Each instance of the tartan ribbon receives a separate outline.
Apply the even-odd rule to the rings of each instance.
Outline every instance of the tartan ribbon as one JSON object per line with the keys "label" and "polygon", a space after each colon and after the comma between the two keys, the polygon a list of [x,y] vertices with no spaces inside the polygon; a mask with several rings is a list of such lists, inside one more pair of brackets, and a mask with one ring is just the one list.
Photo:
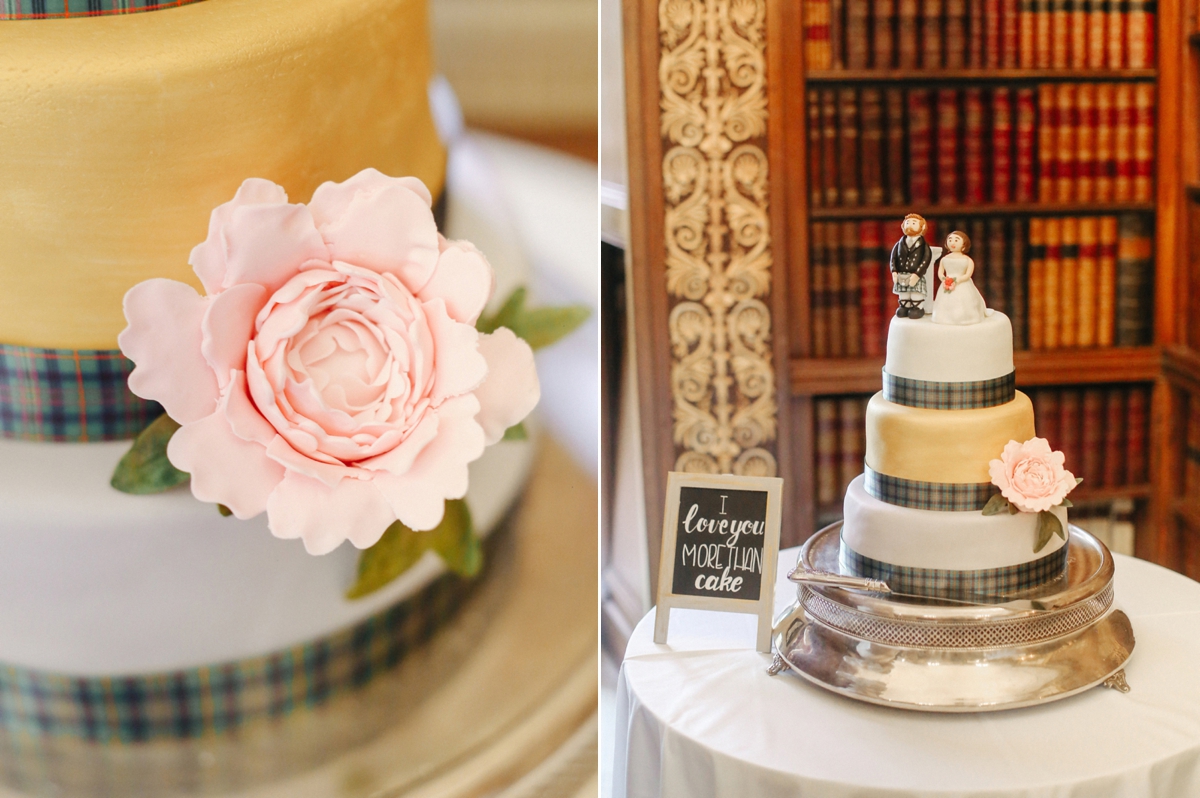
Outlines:
{"label": "tartan ribbon", "polygon": [[0,20],[52,19],[74,17],[89,17],[128,14],[178,7],[200,1],[194,0],[0,0]]}
{"label": "tartan ribbon", "polygon": [[1015,371],[1001,377],[983,381],[961,382],[942,382],[919,380],[891,375],[883,369],[883,396],[889,402],[911,407],[947,410],[987,408],[1008,403],[1015,398]]}
{"label": "tartan ribbon", "polygon": [[842,568],[857,576],[883,580],[893,591],[934,598],[941,598],[980,603],[1005,601],[1009,595],[1044,584],[1061,575],[1067,564],[1068,546],[1064,545],[1050,554],[1020,565],[997,568],[973,570],[936,569],[894,565],[864,556],[849,548],[843,541],[840,547],[839,559]]}
{"label": "tartan ribbon", "polygon": [[963,511],[982,510],[992,495],[999,492],[997,487],[991,483],[941,483],[910,480],[881,473],[864,464],[864,487],[868,494],[886,503],[916,509],[944,511]]}
{"label": "tartan ribbon", "polygon": [[133,438],[163,411],[160,404],[135,397],[127,388],[127,379],[134,366],[119,350],[79,350],[40,348],[0,344],[0,437],[45,441],[97,441]]}
{"label": "tartan ribbon", "polygon": [[[69,738],[98,743],[137,743],[167,739],[192,739],[235,732],[253,721],[279,719],[298,710],[314,708],[336,696],[366,685],[372,678],[394,667],[413,649],[428,640],[463,603],[483,574],[469,581],[447,572],[414,596],[346,630],[264,656],[167,673],[105,677],[77,677],[0,664],[0,729],[18,738]],[[488,545],[504,531],[500,527],[484,542],[490,553],[495,548]]]}

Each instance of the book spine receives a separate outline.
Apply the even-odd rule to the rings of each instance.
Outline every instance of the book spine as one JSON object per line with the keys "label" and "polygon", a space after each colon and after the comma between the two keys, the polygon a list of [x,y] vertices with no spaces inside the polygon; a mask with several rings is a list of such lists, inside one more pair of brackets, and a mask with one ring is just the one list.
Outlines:
{"label": "book spine", "polygon": [[825,284],[827,299],[829,350],[830,357],[842,357],[846,355],[845,326],[846,307],[843,286],[843,275],[845,271],[842,255],[842,246],[840,226],[836,221],[828,224],[826,231],[826,253],[825,257],[826,271]]}
{"label": "book spine", "polygon": [[884,108],[886,116],[885,169],[883,175],[889,204],[897,205],[904,204],[907,199],[906,189],[909,166],[905,150],[905,123],[904,114],[905,98],[903,90],[899,88],[889,88],[884,91]]}
{"label": "book spine", "polygon": [[1037,179],[1038,191],[1038,199],[1043,202],[1051,202],[1055,199],[1057,148],[1058,137],[1057,133],[1058,111],[1056,86],[1052,84],[1043,84],[1038,87],[1037,141],[1038,147],[1038,175]]}
{"label": "book spine", "polygon": [[1082,439],[1081,432],[1083,391],[1075,388],[1062,390],[1059,398],[1060,418],[1059,438],[1061,444],[1059,448],[1064,455],[1067,470],[1076,469],[1075,474],[1081,476],[1083,462]]}
{"label": "book spine", "polygon": [[1106,52],[1106,65],[1108,69],[1121,69],[1126,66],[1124,56],[1125,28],[1125,15],[1123,7],[1125,0],[1107,0]]}
{"label": "book spine", "polygon": [[1115,216],[1100,217],[1098,225],[1099,233],[1096,326],[1096,345],[1102,347],[1114,346],[1116,273],[1118,230],[1118,222]]}
{"label": "book spine", "polygon": [[1031,398],[1033,402],[1038,426],[1039,437],[1045,438],[1050,444],[1052,449],[1063,451],[1061,431],[1060,391],[1056,389],[1044,388],[1037,390]]}
{"label": "book spine", "polygon": [[1059,304],[1061,293],[1061,270],[1062,218],[1046,218],[1045,235],[1044,284],[1042,309],[1043,313],[1044,347],[1048,349],[1056,349],[1061,346],[1060,327],[1061,310]]}
{"label": "book spine", "polygon": [[1033,0],[1019,0],[1018,29],[1018,41],[1017,54],[1019,67],[1023,69],[1033,69],[1036,65],[1036,35],[1037,3]]}
{"label": "book spine", "polygon": [[1111,387],[1106,390],[1105,411],[1105,423],[1103,429],[1103,472],[1100,484],[1105,487],[1118,487],[1124,483],[1125,473],[1125,456],[1126,394],[1125,389],[1118,387]]}
{"label": "book spine", "polygon": [[810,193],[810,206],[818,208],[824,205],[826,181],[823,172],[824,161],[820,93],[814,90],[809,90],[806,95],[808,124],[808,178]]}
{"label": "book spine", "polygon": [[1148,460],[1147,443],[1149,432],[1148,426],[1149,396],[1149,389],[1141,386],[1136,386],[1130,389],[1128,396],[1126,447],[1126,485],[1142,485],[1148,481]]}
{"label": "book spine", "polygon": [[805,15],[805,58],[806,68],[811,71],[829,69],[831,65],[831,57],[829,19],[829,0],[806,0],[804,7]]}
{"label": "book spine", "polygon": [[1070,0],[1052,0],[1051,37],[1051,67],[1057,69],[1067,69],[1070,65],[1070,45],[1071,41],[1070,18]]}
{"label": "book spine", "polygon": [[1044,306],[1045,292],[1045,257],[1046,249],[1045,234],[1046,220],[1042,218],[1030,218],[1028,225],[1028,248],[1027,339],[1028,347],[1033,350],[1042,350],[1046,348],[1045,333],[1045,310]]}
{"label": "book spine", "polygon": [[[1000,0],[968,0],[967,23],[967,30],[964,44],[968,66],[973,69],[982,69],[988,67],[989,6],[994,3],[997,7],[997,13]],[[995,57],[999,59],[999,34],[996,38],[996,46]],[[997,34],[1000,29],[997,24]]]}
{"label": "book spine", "polygon": [[894,66],[896,53],[895,40],[895,0],[874,0],[873,6],[874,16],[872,33],[873,57],[873,68],[878,69],[889,69]]}
{"label": "book spine", "polygon": [[1096,319],[1097,304],[1099,240],[1099,219],[1093,216],[1079,218],[1079,226],[1078,278],[1076,290],[1078,327],[1076,343],[1079,347],[1092,347],[1096,345],[1097,331]]}
{"label": "book spine", "polygon": [[1008,246],[1010,238],[1003,218],[992,217],[986,220],[986,249],[986,304],[998,312],[1005,313],[1012,320],[1005,283],[1008,259]]}
{"label": "book spine", "polygon": [[867,69],[870,65],[869,13],[870,7],[869,0],[845,0],[846,21],[845,52],[846,66],[850,69]]}
{"label": "book spine", "polygon": [[1034,16],[1034,44],[1035,52],[1034,67],[1040,69],[1048,69],[1052,67],[1052,14],[1053,0],[1034,0],[1035,11]]}
{"label": "book spine", "polygon": [[1075,201],[1082,203],[1089,203],[1095,200],[1095,178],[1096,174],[1095,151],[1096,124],[1095,91],[1095,84],[1085,82],[1078,85],[1076,95],[1076,124],[1075,159]]}
{"label": "book spine", "polygon": [[998,203],[1007,203],[1013,200],[1013,161],[1012,157],[1013,139],[1012,98],[1010,89],[1000,86],[992,92],[992,144],[991,148],[992,178],[991,201]]}
{"label": "book spine", "polygon": [[1117,244],[1115,344],[1119,346],[1137,346],[1150,343],[1151,321],[1151,275],[1153,263],[1153,242],[1148,218],[1137,214],[1124,214],[1118,218],[1118,240]]}
{"label": "book spine", "polygon": [[1087,43],[1086,68],[1094,70],[1103,69],[1105,65],[1106,39],[1106,21],[1105,6],[1106,0],[1087,0],[1087,31],[1086,35]]}
{"label": "book spine", "polygon": [[897,30],[898,64],[899,68],[909,70],[918,68],[920,61],[920,52],[919,19],[920,5],[919,0],[897,0]]}
{"label": "book spine", "polygon": [[839,443],[840,454],[839,461],[839,489],[835,500],[843,496],[851,481],[862,472],[865,458],[865,403],[857,397],[847,397],[839,401],[840,438]]}
{"label": "book spine", "polygon": [[937,156],[937,203],[951,203],[961,201],[959,194],[961,183],[959,148],[959,131],[960,125],[958,101],[958,92],[954,89],[938,89],[937,94]]}
{"label": "book spine", "polygon": [[914,204],[929,204],[932,199],[931,172],[932,128],[930,101],[930,91],[926,89],[913,89],[908,92],[909,155],[908,159],[909,175],[909,199]]}
{"label": "book spine", "polygon": [[1032,202],[1035,198],[1035,171],[1036,109],[1033,89],[1023,88],[1016,91],[1015,177],[1013,197],[1016,202]]}
{"label": "book spine", "polygon": [[861,294],[859,260],[859,224],[854,221],[846,221],[841,224],[842,297],[844,332],[844,354],[848,357],[861,357],[863,349],[860,300]]}
{"label": "book spine", "polygon": [[944,22],[944,46],[945,50],[944,67],[951,69],[960,69],[966,66],[967,59],[966,48],[970,40],[967,34],[967,0],[944,0],[945,17]]}
{"label": "book spine", "polygon": [[1155,86],[1151,83],[1137,83],[1134,89],[1134,161],[1133,196],[1136,201],[1149,202],[1153,200],[1154,143],[1154,112]]}
{"label": "book spine", "polygon": [[[983,7],[983,62],[982,66],[993,68],[1001,68],[1003,64],[1003,46],[1002,39],[1003,33],[1002,0],[984,0]],[[977,41],[971,52],[980,52]],[[979,29],[972,27],[972,38],[976,38],[976,31]]]}
{"label": "book spine", "polygon": [[1062,242],[1060,248],[1060,262],[1059,339],[1059,345],[1064,348],[1072,348],[1077,346],[1078,338],[1079,234],[1079,217],[1067,217],[1062,219]]}
{"label": "book spine", "polygon": [[1030,348],[1028,329],[1027,291],[1028,257],[1026,221],[1018,218],[1012,220],[1010,263],[1008,285],[1009,293],[1008,312],[1013,329],[1014,348],[1022,351]]}
{"label": "book spine", "polygon": [[839,437],[838,410],[837,401],[833,399],[819,399],[814,401],[816,465],[816,496],[819,509],[826,509],[833,506],[837,498],[838,468],[839,455],[838,451]]}
{"label": "book spine", "polygon": [[859,245],[860,333],[863,346],[863,354],[869,357],[882,356],[885,352],[885,341],[886,327],[883,311],[884,271],[887,267],[884,263],[885,253],[883,249],[881,223],[874,220],[864,220],[858,224]]}
{"label": "book spine", "polygon": [[861,201],[858,167],[860,162],[858,149],[859,135],[857,92],[853,89],[840,89],[837,96],[839,133],[838,166],[837,175],[842,206],[858,206]]}
{"label": "book spine", "polygon": [[1126,39],[1126,67],[1133,69],[1147,69],[1154,66],[1155,48],[1154,43],[1155,11],[1154,0],[1128,0]]}
{"label": "book spine", "polygon": [[870,206],[883,205],[885,197],[885,191],[883,183],[883,102],[881,89],[875,88],[864,88],[861,92],[861,112],[862,126],[860,164],[864,204]]}
{"label": "book spine", "polygon": [[963,139],[965,182],[965,201],[974,204],[983,203],[985,199],[985,166],[984,162],[985,116],[984,100],[982,90],[977,88],[967,88],[964,93],[964,117],[965,135]]}
{"label": "book spine", "polygon": [[827,268],[826,263],[826,234],[827,224],[822,222],[813,222],[811,226],[810,247],[810,302],[812,325],[812,356],[818,358],[830,356],[829,331],[828,294],[826,283]]}
{"label": "book spine", "polygon": [[832,207],[839,205],[838,172],[838,160],[837,95],[834,90],[822,90],[821,95],[821,111],[823,167],[822,172],[825,191],[825,206]]}
{"label": "book spine", "polygon": [[1074,198],[1074,186],[1076,175],[1075,149],[1077,125],[1075,100],[1076,96],[1076,85],[1072,83],[1058,84],[1056,93],[1057,103],[1057,114],[1056,127],[1057,149],[1054,168],[1055,176],[1055,197],[1059,203],[1070,203]]}
{"label": "book spine", "polygon": [[921,67],[925,69],[939,69],[944,66],[943,57],[943,28],[942,24],[943,0],[921,0],[921,14],[922,20],[920,44],[921,48]]}
{"label": "book spine", "polygon": [[829,0],[831,63],[831,69],[845,69],[844,19],[845,15],[844,0]]}
{"label": "book spine", "polygon": [[1133,180],[1136,169],[1136,154],[1134,144],[1134,123],[1135,119],[1134,96],[1134,85],[1126,83],[1116,84],[1115,90],[1114,113],[1115,117],[1114,150],[1116,162],[1116,171],[1114,183],[1114,200],[1121,202],[1133,200]]}
{"label": "book spine", "polygon": [[1020,67],[1021,39],[1019,32],[1019,21],[1024,15],[1022,11],[1022,0],[1001,0],[1001,62],[995,66],[1007,69],[1014,69]]}
{"label": "book spine", "polygon": [[1069,20],[1069,66],[1074,69],[1083,69],[1087,66],[1088,0],[1069,0],[1068,16]]}
{"label": "book spine", "polygon": [[1099,388],[1088,388],[1083,391],[1082,404],[1081,446],[1082,450],[1082,475],[1087,485],[1098,486],[1103,484],[1104,472],[1104,446],[1103,442],[1105,415],[1105,391]]}
{"label": "book spine", "polygon": [[1115,125],[1115,84],[1109,83],[1095,84],[1095,97],[1094,178],[1094,199],[1098,202],[1109,202],[1113,200],[1116,172],[1116,164],[1114,147]]}

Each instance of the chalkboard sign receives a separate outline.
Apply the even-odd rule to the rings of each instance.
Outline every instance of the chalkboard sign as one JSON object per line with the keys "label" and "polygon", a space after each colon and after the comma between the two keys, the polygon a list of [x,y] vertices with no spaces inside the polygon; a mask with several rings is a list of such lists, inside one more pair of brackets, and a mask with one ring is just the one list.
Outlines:
{"label": "chalkboard sign", "polygon": [[759,614],[757,649],[769,653],[780,523],[781,479],[775,478],[669,473],[660,565],[655,636],[655,643],[665,643],[671,608],[708,609]]}

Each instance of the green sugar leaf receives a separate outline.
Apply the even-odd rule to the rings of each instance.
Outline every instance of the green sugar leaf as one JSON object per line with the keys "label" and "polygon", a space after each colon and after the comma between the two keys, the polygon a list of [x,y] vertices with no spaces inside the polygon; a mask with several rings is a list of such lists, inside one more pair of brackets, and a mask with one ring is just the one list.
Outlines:
{"label": "green sugar leaf", "polygon": [[350,599],[357,599],[377,591],[413,567],[427,550],[433,550],[444,560],[448,568],[462,576],[474,576],[482,566],[482,551],[479,539],[474,533],[469,511],[463,500],[446,501],[443,520],[434,530],[417,532],[398,521],[391,524],[377,543],[359,554],[357,580],[345,595]]}
{"label": "green sugar leaf", "polygon": [[476,327],[480,333],[490,333],[501,327],[508,327],[513,330],[517,320],[524,311],[524,305],[527,292],[524,287],[518,287],[508,296],[498,311],[490,316],[481,316],[477,321]]}
{"label": "green sugar leaf", "polygon": [[166,454],[167,444],[180,425],[165,414],[155,420],[137,436],[131,449],[122,457],[114,471],[110,484],[118,490],[132,494],[148,494],[159,493],[188,481],[190,475],[175,468],[168,459]]}
{"label": "green sugar leaf", "polygon": [[523,441],[528,439],[528,433],[522,422],[507,428],[503,436],[502,440],[507,441]]}
{"label": "green sugar leaf", "polygon": [[222,504],[217,504],[216,506],[220,515],[224,517],[229,517],[233,514],[231,510],[226,506]]}
{"label": "green sugar leaf", "polygon": [[527,309],[525,305],[527,293],[523,286],[514,290],[495,314],[481,317],[476,324],[478,330],[483,333],[490,333],[501,327],[507,327],[536,350],[557,342],[580,326],[591,314],[589,307],[581,305]]}
{"label": "green sugar leaf", "polygon": [[1057,534],[1065,540],[1065,535],[1061,523],[1055,515],[1047,510],[1038,512],[1037,541],[1034,549],[1034,553],[1040,552],[1046,545],[1049,541],[1051,537]]}
{"label": "green sugar leaf", "polygon": [[991,516],[1000,514],[1008,511],[1010,507],[1008,500],[1004,498],[1002,494],[994,494],[988,501],[982,510],[983,516]]}
{"label": "green sugar leaf", "polygon": [[1074,507],[1073,503],[1068,499],[1064,498],[1060,504],[1061,507],[1069,508]]}

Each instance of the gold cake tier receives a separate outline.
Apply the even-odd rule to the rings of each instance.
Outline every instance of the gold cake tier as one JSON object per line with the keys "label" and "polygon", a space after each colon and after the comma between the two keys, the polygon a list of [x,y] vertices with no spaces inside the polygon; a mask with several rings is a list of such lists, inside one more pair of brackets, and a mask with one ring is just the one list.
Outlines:
{"label": "gold cake tier", "polygon": [[122,298],[129,287],[150,277],[168,277],[200,286],[187,262],[190,249],[205,238],[211,209],[232,197],[244,178],[263,177],[283,185],[292,202],[307,202],[320,182],[346,179],[367,166],[392,175],[418,175],[437,197],[444,183],[445,155],[429,111],[427,87],[432,71],[426,0],[209,0],[149,14],[0,23],[0,112],[6,145],[0,151],[0,218],[5,219],[0,258],[0,343],[63,348],[114,348],[123,325]]}
{"label": "gold cake tier", "polygon": [[915,481],[945,483],[989,483],[988,465],[990,460],[999,458],[1009,440],[1025,441],[1034,437],[1034,413],[1032,403],[1026,395],[1017,390],[1014,400],[1001,405],[981,409],[941,410],[910,407],[889,402],[879,392],[870,399],[866,413],[866,465],[880,473]]}

